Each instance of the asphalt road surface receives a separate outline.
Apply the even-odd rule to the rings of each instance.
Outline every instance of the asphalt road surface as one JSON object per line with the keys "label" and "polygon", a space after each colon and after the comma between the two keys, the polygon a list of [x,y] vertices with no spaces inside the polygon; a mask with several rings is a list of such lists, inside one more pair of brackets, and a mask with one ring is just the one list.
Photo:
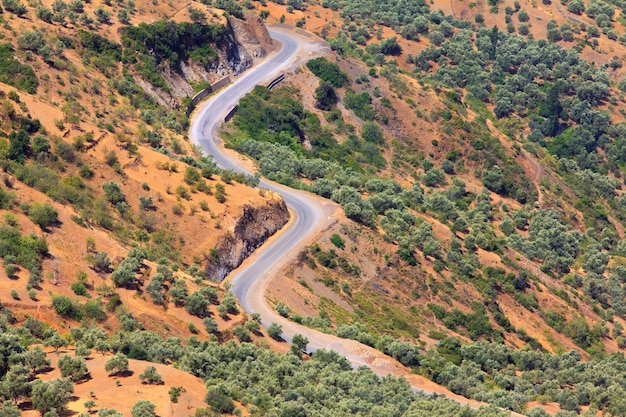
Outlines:
{"label": "asphalt road surface", "polygon": [[[291,221],[226,278],[231,282],[231,290],[248,313],[260,313],[262,323],[267,326],[274,322],[282,326],[284,340],[290,342],[294,334],[301,334],[309,339],[307,351],[311,352],[320,349],[334,350],[348,359],[354,367],[367,366],[379,375],[405,376],[416,391],[442,394],[461,403],[475,407],[482,404],[454,394],[416,375],[408,375],[409,370],[393,359],[370,347],[352,340],[344,339],[302,326],[283,318],[266,303],[265,294],[268,281],[288,262],[294,259],[298,252],[313,242],[316,236],[335,222],[334,212],[338,209],[336,205],[309,193],[291,189],[269,181],[261,180],[259,187],[278,193],[285,201],[291,213]],[[241,98],[259,84],[266,84],[281,73],[317,56],[323,55],[329,51],[327,46],[309,35],[280,27],[272,27],[270,31],[271,37],[283,44],[280,48],[261,63],[240,76],[235,82],[211,98],[195,112],[191,121],[190,136],[193,143],[200,145],[205,153],[211,155],[220,167],[251,174],[243,165],[238,157],[225,151],[216,133],[225,117]]]}
{"label": "asphalt road surface", "polygon": [[[289,260],[321,231],[334,221],[332,214],[336,208],[333,204],[301,191],[291,189],[262,179],[258,186],[280,194],[285,201],[290,211],[291,219],[287,226],[276,236],[272,238],[238,269],[232,272],[228,278],[232,285],[231,290],[247,311],[260,313],[264,325],[283,319],[267,306],[263,296],[265,284],[273,272]],[[305,57],[309,59],[316,55],[325,53],[329,50],[321,43],[283,28],[271,28],[270,33],[273,38],[281,43],[281,47],[261,63],[245,73],[232,84],[209,100],[194,116],[191,124],[190,135],[192,141],[201,146],[204,152],[213,156],[214,161],[221,167],[251,174],[236,157],[225,153],[217,132],[229,111],[234,108],[241,98],[257,85],[266,83]],[[289,341],[294,333],[286,331],[283,337]],[[312,49],[306,47],[313,43],[319,45]],[[315,348],[313,341],[309,347]],[[292,323],[285,321],[287,325]]]}

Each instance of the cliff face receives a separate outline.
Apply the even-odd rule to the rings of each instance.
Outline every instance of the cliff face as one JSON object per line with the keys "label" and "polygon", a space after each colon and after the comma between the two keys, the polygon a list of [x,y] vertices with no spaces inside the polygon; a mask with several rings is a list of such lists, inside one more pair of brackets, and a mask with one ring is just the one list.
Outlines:
{"label": "cliff face", "polygon": [[248,14],[244,20],[228,17],[228,29],[224,41],[217,45],[213,45],[219,57],[209,63],[206,67],[194,62],[182,62],[180,72],[166,69],[162,75],[170,86],[170,92],[163,91],[136,77],[137,83],[161,104],[172,108],[177,106],[180,98],[193,96],[195,92],[191,84],[205,81],[211,83],[227,75],[237,75],[249,68],[259,59],[264,58],[272,47],[272,40],[267,29],[257,15]]}
{"label": "cliff face", "polygon": [[244,205],[243,213],[237,222],[232,232],[228,233],[212,252],[211,258],[207,260],[206,273],[209,279],[220,282],[234,269],[240,265],[252,252],[258,248],[271,236],[286,224],[289,218],[289,213],[283,200],[270,200],[266,205],[258,206]]}

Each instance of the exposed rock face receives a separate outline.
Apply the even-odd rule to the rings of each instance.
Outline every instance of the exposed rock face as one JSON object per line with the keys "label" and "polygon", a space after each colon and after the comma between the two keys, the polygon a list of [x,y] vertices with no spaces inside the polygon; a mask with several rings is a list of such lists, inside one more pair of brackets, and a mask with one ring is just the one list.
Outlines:
{"label": "exposed rock face", "polygon": [[137,83],[160,104],[172,108],[177,106],[181,97],[190,97],[194,95],[194,90],[191,84],[205,81],[211,83],[227,75],[238,75],[253,65],[255,61],[264,57],[272,47],[272,40],[267,29],[257,15],[247,14],[245,20],[229,17],[228,22],[228,29],[224,41],[217,45],[213,45],[219,57],[209,62],[206,67],[194,62],[181,62],[180,72],[167,68],[162,74],[170,87],[170,92],[163,91],[136,77]]}
{"label": "exposed rock face", "polygon": [[215,249],[211,258],[207,261],[206,272],[208,278],[220,283],[230,272],[241,264],[251,253],[262,245],[266,240],[287,223],[289,215],[285,202],[281,199],[274,199],[264,205],[255,207],[250,205],[243,206],[243,213],[237,222],[233,231],[228,233]]}

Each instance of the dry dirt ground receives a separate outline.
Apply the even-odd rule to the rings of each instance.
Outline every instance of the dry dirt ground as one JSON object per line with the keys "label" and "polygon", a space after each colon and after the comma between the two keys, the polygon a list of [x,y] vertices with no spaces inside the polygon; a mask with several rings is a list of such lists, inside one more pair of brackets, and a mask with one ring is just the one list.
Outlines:
{"label": "dry dirt ground", "polygon": [[[185,164],[176,162],[148,147],[140,146],[135,154],[124,150],[126,141],[134,141],[141,123],[122,97],[117,95],[120,104],[113,109],[103,97],[90,99],[76,88],[77,99],[87,109],[79,125],[66,124],[61,130],[55,125],[66,117],[56,101],[57,92],[66,93],[60,86],[55,92],[49,91],[45,80],[40,89],[46,94],[36,95],[18,92],[21,104],[9,103],[20,112],[19,107],[24,106],[31,117],[40,120],[47,135],[53,143],[63,141],[70,143],[86,132],[92,132],[95,141],[76,153],[76,157],[91,168],[96,174],[93,179],[82,179],[97,197],[103,194],[101,184],[111,180],[120,183],[130,206],[137,215],[139,211],[139,197],[153,197],[155,209],[147,212],[157,228],[172,234],[172,251],[178,248],[183,266],[196,262],[202,263],[206,255],[221,237],[232,229],[240,215],[245,204],[258,205],[278,197],[235,183],[225,184],[226,203],[219,203],[214,196],[198,192],[183,182]],[[59,213],[59,222],[44,231],[39,229],[22,212],[14,211],[22,233],[33,233],[44,236],[48,242],[50,255],[43,262],[43,282],[35,300],[29,298],[25,289],[29,272],[23,268],[10,280],[6,275],[3,267],[0,272],[0,298],[18,313],[37,316],[57,327],[63,327],[54,316],[50,315],[51,293],[58,293],[74,296],[69,286],[76,278],[79,271],[87,272],[90,296],[96,296],[95,288],[104,283],[112,284],[105,275],[94,272],[85,258],[88,254],[87,239],[94,239],[96,251],[106,251],[113,261],[114,268],[130,248],[121,241],[131,242],[133,230],[121,230],[121,238],[99,227],[83,227],[72,219],[82,215],[68,205],[59,204],[40,192],[24,185],[7,173],[4,181],[12,183],[20,203],[49,202]],[[187,323],[195,320],[179,308],[172,308],[166,312],[146,301],[139,293],[121,289],[123,303],[152,328],[165,335],[188,336]],[[72,63],[78,68],[73,82],[66,79],[67,71],[49,70],[50,79],[58,76],[67,85],[78,84],[107,83],[102,74],[80,69],[82,63],[78,60]],[[106,112],[120,124],[113,133],[100,129],[86,116],[98,110]],[[115,151],[124,174],[117,173],[105,163],[105,151]],[[165,144],[176,139],[190,155],[193,151],[183,135],[172,135],[165,133]],[[67,175],[78,175],[78,164],[63,163]],[[145,21],[156,20],[165,9],[153,15],[138,13]],[[182,199],[175,191],[180,186],[187,188],[190,196]],[[156,270],[156,265],[147,262],[149,269],[143,279],[148,280]],[[221,182],[218,175],[206,182],[212,187]],[[15,89],[0,83],[0,91],[5,94]],[[17,19],[11,23],[17,27],[23,25],[25,21]],[[12,299],[10,292],[17,289],[19,300]],[[182,214],[173,213],[174,206],[180,207]],[[116,318],[110,318],[108,325],[115,326]],[[206,211],[199,208],[205,201],[208,207]],[[178,271],[177,276],[189,278],[186,274]],[[46,24],[36,21],[47,31]],[[104,27],[113,33],[115,28]],[[190,281],[190,289],[197,288]],[[0,216],[7,212],[0,209]],[[171,169],[174,164],[177,172]],[[163,169],[168,164],[170,169]]]}
{"label": "dry dirt ground", "polygon": [[[87,359],[87,365],[91,378],[83,382],[75,383],[73,396],[67,407],[70,411],[75,413],[88,412],[83,403],[89,400],[94,400],[96,404],[95,412],[102,407],[113,408],[126,416],[130,416],[133,405],[139,400],[149,400],[156,405],[156,414],[160,417],[182,417],[190,415],[199,407],[206,407],[204,400],[206,393],[206,387],[204,381],[174,367],[165,365],[131,359],[129,361],[129,372],[121,376],[109,376],[105,369],[105,362],[110,359],[110,355],[104,356],[97,354]],[[150,385],[142,383],[139,376],[147,366],[154,366],[162,377],[164,384],[160,385]],[[170,387],[183,386],[186,391],[180,395],[178,403],[172,403],[168,392]],[[59,369],[55,369],[47,373],[38,375],[43,380],[47,380],[60,377]],[[51,351],[48,356],[54,368],[59,356],[67,353],[73,355],[73,350],[66,351],[60,351],[58,356]],[[34,410],[25,410],[22,415],[26,417],[40,416],[38,412]]]}

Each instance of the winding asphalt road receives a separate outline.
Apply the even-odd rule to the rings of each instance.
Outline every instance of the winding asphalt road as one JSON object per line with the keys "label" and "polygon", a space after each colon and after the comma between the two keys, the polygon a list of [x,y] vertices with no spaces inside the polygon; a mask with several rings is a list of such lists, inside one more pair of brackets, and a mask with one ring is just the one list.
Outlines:
{"label": "winding asphalt road", "polygon": [[[258,312],[261,316],[263,323],[267,325],[276,320],[278,315],[263,302],[259,306],[258,299],[263,299],[264,284],[271,276],[271,271],[277,271],[279,266],[290,259],[321,231],[333,222],[334,205],[307,193],[295,190],[262,179],[259,186],[282,195],[290,211],[291,220],[283,230],[255,252],[252,258],[230,274],[231,290],[248,312]],[[214,160],[220,167],[251,174],[234,155],[225,153],[217,132],[228,112],[236,106],[240,99],[257,85],[267,82],[285,70],[296,64],[299,60],[312,58],[314,50],[319,55],[329,52],[327,46],[320,41],[316,41],[283,28],[270,28],[271,37],[280,42],[281,47],[260,64],[240,77],[232,84],[208,101],[193,117],[189,136],[193,142],[201,146],[204,152],[213,156]],[[292,335],[286,331],[284,338],[290,340]],[[312,50],[305,49],[313,44]]]}
{"label": "winding asphalt road", "polygon": [[[281,194],[291,212],[291,219],[287,226],[268,241],[237,269],[230,274],[231,290],[247,311],[259,313],[263,324],[267,326],[274,321],[282,325],[284,340],[290,341],[294,334],[299,333],[309,338],[308,350],[313,351],[322,348],[335,350],[351,359],[355,366],[367,365],[378,369],[382,375],[393,371],[389,367],[395,361],[368,347],[353,341],[343,339],[301,326],[280,316],[268,306],[264,296],[268,280],[321,232],[336,221],[334,215],[337,205],[308,193],[288,188],[262,179],[259,187]],[[226,153],[217,135],[217,131],[228,113],[242,97],[256,86],[269,80],[300,62],[328,52],[328,47],[320,41],[284,28],[270,28],[270,35],[282,44],[280,48],[252,70],[245,73],[232,84],[209,100],[193,117],[190,132],[191,141],[201,146],[205,154],[211,154],[219,166],[251,174],[233,154]]]}
{"label": "winding asphalt road", "polygon": [[[274,321],[282,326],[284,339],[289,342],[296,333],[309,338],[308,352],[320,349],[334,350],[349,360],[354,367],[367,366],[380,376],[391,374],[405,377],[416,391],[442,394],[451,399],[473,407],[485,405],[454,394],[418,375],[410,374],[410,370],[393,359],[370,347],[352,340],[343,339],[299,325],[280,316],[268,305],[265,296],[268,281],[277,273],[320,233],[336,222],[334,214],[337,206],[312,194],[288,188],[262,179],[259,186],[281,195],[290,210],[291,220],[284,228],[269,240],[228,277],[232,285],[231,290],[248,313],[260,313],[262,323],[267,327]],[[269,28],[271,36],[282,44],[280,48],[261,63],[238,78],[235,82],[213,97],[194,114],[191,124],[190,137],[193,143],[200,145],[205,153],[211,155],[220,167],[253,174],[245,168],[237,156],[225,152],[217,133],[225,117],[241,98],[259,84],[266,83],[279,74],[313,57],[326,54],[329,50],[326,44],[307,35],[282,27]]]}
{"label": "winding asphalt road", "polygon": [[[254,254],[254,262],[249,265],[245,264],[230,274],[229,279],[232,285],[231,290],[238,298],[246,310],[257,312],[252,299],[256,293],[251,292],[255,284],[262,280],[258,279],[276,268],[283,259],[291,259],[289,255],[303,247],[308,236],[312,237],[331,222],[334,209],[331,203],[315,198],[309,194],[288,188],[262,179],[258,186],[280,194],[287,204],[292,218],[287,227],[280,232],[279,237],[272,239]],[[239,101],[247,93],[257,85],[266,82],[292,65],[302,50],[302,45],[311,42],[285,29],[270,29],[271,36],[282,44],[281,48],[252,70],[246,73],[227,88],[211,99],[194,117],[191,124],[190,136],[192,141],[201,146],[204,152],[213,156],[214,160],[220,167],[251,174],[234,156],[225,153],[217,133],[226,115]]]}

